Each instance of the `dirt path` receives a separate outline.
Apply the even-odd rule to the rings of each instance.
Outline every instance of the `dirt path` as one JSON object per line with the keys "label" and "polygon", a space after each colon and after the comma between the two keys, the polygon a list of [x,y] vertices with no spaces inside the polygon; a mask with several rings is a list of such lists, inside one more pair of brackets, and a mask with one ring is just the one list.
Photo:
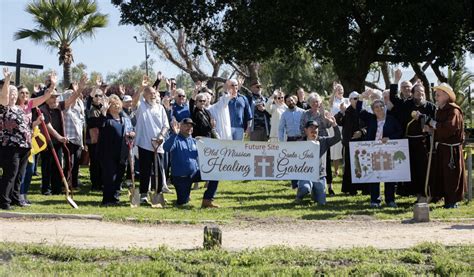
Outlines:
{"label": "dirt path", "polygon": [[[287,222],[245,222],[238,224],[228,224],[221,226],[223,233],[223,245],[225,249],[234,250],[263,247],[273,245],[300,246],[306,246],[318,249],[328,249],[371,246],[381,249],[391,249],[406,248],[425,241],[442,243],[446,245],[463,244],[474,244],[474,221],[456,222],[438,222],[411,224],[405,224],[398,222],[370,221],[289,221]],[[50,220],[0,219],[0,241],[17,242],[28,242],[54,244],[60,244],[83,248],[111,248],[126,249],[132,247],[155,248],[163,245],[177,249],[187,249],[198,248],[202,246],[204,225],[168,224],[149,225],[145,224],[126,224],[93,220],[76,220],[70,219]]]}

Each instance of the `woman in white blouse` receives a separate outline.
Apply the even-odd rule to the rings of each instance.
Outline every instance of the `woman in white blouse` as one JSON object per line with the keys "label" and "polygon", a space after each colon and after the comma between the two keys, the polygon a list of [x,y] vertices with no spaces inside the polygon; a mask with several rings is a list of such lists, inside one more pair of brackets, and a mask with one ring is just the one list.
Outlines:
{"label": "woman in white blouse", "polygon": [[281,116],[288,108],[286,104],[284,103],[284,99],[285,95],[283,91],[279,90],[275,90],[272,96],[268,100],[265,105],[266,110],[271,116],[271,122],[270,137],[269,141],[275,142],[278,141],[278,132]]}
{"label": "woman in white blouse", "polygon": [[[330,97],[329,102],[331,109],[331,115],[335,115],[340,112],[340,107],[343,103],[345,107],[349,106],[349,99],[343,97],[344,91],[344,87],[340,84],[335,84],[333,87],[333,91]],[[339,175],[339,162],[343,159],[342,152],[342,146],[341,142],[339,142],[332,146],[330,150],[331,154],[331,159],[333,163],[335,171],[334,175],[337,176]],[[328,128],[329,136],[333,136],[333,130]],[[342,128],[340,125],[339,127],[342,133]]]}

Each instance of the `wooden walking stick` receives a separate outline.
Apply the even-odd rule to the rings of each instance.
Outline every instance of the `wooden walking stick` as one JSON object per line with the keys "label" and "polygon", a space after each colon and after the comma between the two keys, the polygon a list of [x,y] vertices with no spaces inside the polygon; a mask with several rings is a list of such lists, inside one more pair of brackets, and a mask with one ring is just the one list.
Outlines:
{"label": "wooden walking stick", "polygon": [[[41,120],[41,125],[49,147],[51,148],[51,151],[56,164],[57,168],[60,173],[63,184],[65,189],[65,193],[66,199],[69,205],[74,208],[78,210],[78,206],[72,198],[70,188],[69,190],[69,185],[66,179],[62,168],[52,142],[51,138],[44,120]],[[38,116],[41,116],[42,114],[41,110],[39,108],[35,109],[37,110]]]}
{"label": "wooden walking stick", "polygon": [[433,132],[430,137],[430,146],[429,157],[426,174],[425,183],[425,196],[428,198],[430,196],[430,192],[428,184],[429,184],[430,170],[431,168],[432,156],[434,145],[434,129]]}

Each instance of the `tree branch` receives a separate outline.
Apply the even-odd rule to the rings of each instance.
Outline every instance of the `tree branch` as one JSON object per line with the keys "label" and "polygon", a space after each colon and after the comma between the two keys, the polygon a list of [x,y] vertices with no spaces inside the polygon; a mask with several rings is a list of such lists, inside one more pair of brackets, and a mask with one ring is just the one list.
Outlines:
{"label": "tree branch", "polygon": [[424,72],[419,64],[415,62],[411,62],[413,63],[410,63],[418,78],[421,79],[422,82],[425,89],[425,93],[426,97],[427,100],[431,100],[430,85],[430,84]]}
{"label": "tree branch", "polygon": [[365,81],[364,85],[373,89],[377,89],[383,91],[383,89],[379,87],[375,84],[371,82]]}
{"label": "tree branch", "polygon": [[439,66],[435,63],[436,64],[431,64],[431,67],[433,71],[437,77],[440,82],[447,82],[448,80],[446,76],[445,76],[443,72],[441,72]]}

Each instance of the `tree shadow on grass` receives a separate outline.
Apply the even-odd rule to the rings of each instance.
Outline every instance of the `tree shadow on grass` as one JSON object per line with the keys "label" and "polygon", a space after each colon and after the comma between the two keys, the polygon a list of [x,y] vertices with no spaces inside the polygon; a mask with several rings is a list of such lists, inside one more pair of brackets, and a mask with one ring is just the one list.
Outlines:
{"label": "tree shadow on grass", "polygon": [[[56,205],[67,204],[67,203],[66,199],[49,199],[45,200],[38,200],[34,201],[33,205],[38,205],[51,206]],[[84,200],[73,199],[79,207],[82,205],[94,206],[98,207],[101,203],[101,201],[92,201],[88,200],[82,201]]]}
{"label": "tree shadow on grass", "polygon": [[256,191],[230,191],[228,190],[218,191],[219,196],[220,195],[251,195],[260,194],[277,193],[285,191],[288,191],[288,188],[279,188],[275,189],[271,189],[265,190],[264,189]]}
{"label": "tree shadow on grass", "polygon": [[266,200],[289,199],[287,201],[294,200],[295,197],[291,195],[250,195],[248,196],[227,196],[219,197],[219,199],[232,201],[243,202],[248,202]]}

